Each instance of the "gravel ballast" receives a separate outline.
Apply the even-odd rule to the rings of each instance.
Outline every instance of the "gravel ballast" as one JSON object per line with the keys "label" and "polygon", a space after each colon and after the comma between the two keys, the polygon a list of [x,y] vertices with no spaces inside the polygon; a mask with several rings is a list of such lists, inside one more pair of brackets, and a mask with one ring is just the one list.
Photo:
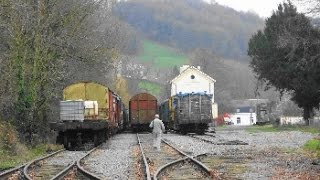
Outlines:
{"label": "gravel ballast", "polygon": [[132,173],[134,173],[133,171],[135,164],[133,155],[134,147],[137,146],[137,139],[135,134],[118,134],[109,139],[106,144],[104,144],[101,148],[96,151],[85,160],[85,165],[86,163],[85,169],[89,170],[90,172],[94,173],[103,179],[129,179],[129,177],[133,177]]}
{"label": "gravel ballast", "polygon": [[[205,136],[195,136],[197,137],[212,141],[212,144],[187,136],[172,134],[165,134],[163,138],[171,142],[184,151],[193,156],[197,156],[205,153],[213,158],[217,165],[211,165],[215,168],[217,176],[224,177],[228,174],[227,170],[232,171],[232,177],[243,179],[320,179],[320,166],[312,164],[313,159],[305,155],[301,148],[306,142],[318,135],[309,133],[296,131],[274,132],[260,132],[250,133],[241,128],[233,130],[228,129],[217,131],[215,137]],[[216,145],[230,141],[240,141],[248,143],[248,145]],[[223,159],[228,156],[228,160]],[[232,164],[230,161],[237,162]]]}

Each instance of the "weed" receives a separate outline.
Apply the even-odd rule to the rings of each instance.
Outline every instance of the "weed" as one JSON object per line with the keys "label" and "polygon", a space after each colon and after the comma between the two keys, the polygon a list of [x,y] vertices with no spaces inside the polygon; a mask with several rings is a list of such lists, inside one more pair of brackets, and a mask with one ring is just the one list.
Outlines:
{"label": "weed", "polygon": [[265,126],[253,126],[246,128],[247,131],[252,133],[257,132],[275,132],[292,131],[296,131],[307,132],[315,134],[315,133],[319,133],[319,128],[308,126],[295,125],[279,126],[267,125],[263,125]]}
{"label": "weed", "polygon": [[320,158],[320,138],[315,138],[310,140],[304,145],[305,146],[303,148],[307,151],[311,153],[312,155],[318,157],[316,158]]}

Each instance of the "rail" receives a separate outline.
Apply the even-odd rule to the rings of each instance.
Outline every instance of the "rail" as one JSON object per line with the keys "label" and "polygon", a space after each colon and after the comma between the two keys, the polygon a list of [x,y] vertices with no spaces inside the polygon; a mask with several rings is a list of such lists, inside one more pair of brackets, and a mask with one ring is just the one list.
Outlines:
{"label": "rail", "polygon": [[68,172],[70,172],[71,168],[73,168],[76,164],[76,162],[75,162],[71,164],[59,173],[52,178],[50,179],[53,180],[58,180],[63,179],[66,175],[67,177]]}
{"label": "rail", "polygon": [[155,180],[159,179],[157,177],[168,168],[173,166],[179,163],[190,160],[191,161],[198,165],[208,176],[211,176],[211,170],[209,168],[199,161],[193,158],[196,158],[192,156],[190,156],[179,149],[165,140],[163,138],[162,140],[163,142],[174,149],[180,153],[185,156],[185,157],[169,163],[160,167],[154,175],[153,179]]}
{"label": "rail", "polygon": [[29,175],[27,171],[28,171],[28,169],[31,165],[35,164],[40,161],[44,159],[48,158],[57,154],[66,150],[64,149],[57,151],[48,155],[37,159],[33,161],[32,161],[25,166],[24,167],[23,171],[24,177],[28,180],[32,180],[32,179]]}
{"label": "rail", "polygon": [[91,173],[83,168],[81,165],[80,161],[81,163],[81,159],[82,160],[88,156],[94,151],[100,147],[101,145],[97,147],[96,147],[91,150],[84,156],[77,161],[76,165],[79,171],[89,178],[93,180],[100,180],[101,178],[92,173]]}
{"label": "rail", "polygon": [[151,180],[151,176],[148,163],[144,153],[142,145],[138,134],[137,135],[138,143],[140,148],[143,159],[145,165],[145,169],[147,178],[147,180]]}
{"label": "rail", "polygon": [[5,178],[11,174],[15,174],[14,173],[22,170],[23,172],[23,168],[27,165],[26,164],[22,164],[24,165],[21,165],[17,167],[7,170],[1,173],[0,174],[0,179],[7,179]]}

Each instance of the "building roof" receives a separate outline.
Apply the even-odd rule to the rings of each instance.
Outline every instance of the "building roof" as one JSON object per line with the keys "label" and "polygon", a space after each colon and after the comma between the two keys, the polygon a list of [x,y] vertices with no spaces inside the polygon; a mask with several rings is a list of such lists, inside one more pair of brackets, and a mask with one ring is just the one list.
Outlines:
{"label": "building roof", "polygon": [[184,75],[187,71],[194,70],[200,74],[202,74],[204,77],[213,82],[216,82],[216,80],[211,77],[197,68],[198,67],[190,66],[189,67],[182,71],[180,74],[170,81],[170,83],[172,83],[177,80]]}
{"label": "building roof", "polygon": [[251,113],[255,112],[255,109],[251,107],[240,107],[238,108],[237,109],[237,113]]}
{"label": "building roof", "polygon": [[249,107],[255,106],[259,104],[265,103],[263,104],[265,104],[269,102],[269,100],[267,99],[241,99],[239,100],[233,100],[230,102],[234,105],[232,106],[239,107],[246,107],[251,106]]}

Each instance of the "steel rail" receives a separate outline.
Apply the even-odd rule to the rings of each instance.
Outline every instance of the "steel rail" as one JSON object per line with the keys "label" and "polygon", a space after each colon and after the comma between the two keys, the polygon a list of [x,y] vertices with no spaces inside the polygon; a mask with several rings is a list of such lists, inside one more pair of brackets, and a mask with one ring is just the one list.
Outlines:
{"label": "steel rail", "polygon": [[32,180],[33,179],[29,176],[27,170],[28,172],[28,169],[31,165],[36,163],[44,159],[48,158],[57,154],[66,150],[64,149],[57,151],[46,156],[42,157],[39,158],[33,161],[32,161],[25,166],[24,165],[23,173],[24,177],[28,180]]}
{"label": "steel rail", "polygon": [[192,156],[190,156],[184,152],[182,151],[178,148],[171,144],[167,141],[163,139],[162,140],[163,142],[177,151],[184,156],[190,157]]}
{"label": "steel rail", "polygon": [[216,145],[218,145],[218,144],[212,141],[205,139],[197,137],[193,136],[195,135],[189,134],[188,135],[189,137],[196,138],[194,139],[200,140],[204,142]]}
{"label": "steel rail", "polygon": [[[197,137],[192,134],[188,134],[188,136],[193,138],[196,139],[200,140],[204,142],[216,145],[248,145],[248,143],[241,141],[237,140],[233,140],[224,142],[221,142],[217,143],[203,138]],[[206,136],[208,136],[207,134]]]}
{"label": "steel rail", "polygon": [[0,179],[4,179],[6,177],[11,174],[14,174],[14,172],[18,172],[19,171],[23,172],[23,168],[27,165],[26,164],[22,164],[24,165],[21,165],[17,167],[12,168],[1,173],[0,174]]}
{"label": "steel rail", "polygon": [[141,155],[142,155],[145,166],[146,176],[147,176],[147,180],[151,180],[151,176],[149,166],[144,152],[143,149],[139,136],[138,132],[137,135],[137,137],[139,146],[141,151]]}
{"label": "steel rail", "polygon": [[77,161],[76,165],[79,171],[90,178],[90,179],[97,180],[101,180],[101,178],[90,172],[86,170],[81,166],[80,161],[87,157],[88,156],[94,151],[98,149],[98,147],[102,146],[101,145],[97,147],[96,147],[91,150],[85,155]]}
{"label": "steel rail", "polygon": [[53,180],[58,180],[62,179],[69,174],[67,173],[70,172],[71,168],[73,168],[76,164],[75,160],[73,163],[72,163],[67,167],[59,173],[52,178],[50,179]]}
{"label": "steel rail", "polygon": [[[174,165],[182,162],[185,161],[189,160],[193,162],[199,166],[202,170],[210,176],[211,176],[211,170],[205,165],[199,161],[193,158],[196,158],[185,153],[173,145],[166,141],[167,140],[162,139],[163,142],[177,151],[185,156],[184,158],[180,159],[177,160],[169,163],[159,168],[155,174],[154,175],[153,179],[155,180],[159,179],[157,177],[166,169]],[[201,155],[203,155],[202,153]]]}
{"label": "steel rail", "polygon": [[157,180],[158,175],[164,171],[166,169],[177,164],[187,160],[191,158],[187,157],[184,157],[184,158],[179,159],[164,165],[159,168],[154,175],[153,179],[156,180]]}

